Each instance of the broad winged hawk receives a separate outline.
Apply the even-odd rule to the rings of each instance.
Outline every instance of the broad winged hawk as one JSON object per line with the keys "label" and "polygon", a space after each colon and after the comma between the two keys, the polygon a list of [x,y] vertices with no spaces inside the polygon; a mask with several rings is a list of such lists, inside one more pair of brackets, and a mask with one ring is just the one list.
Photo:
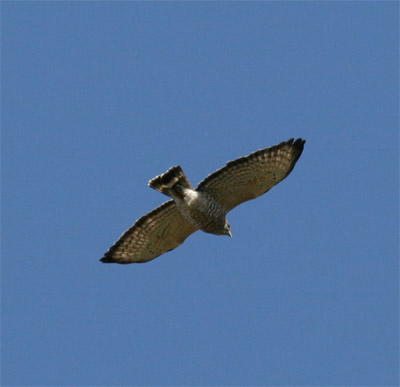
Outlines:
{"label": "broad winged hawk", "polygon": [[226,214],[235,207],[244,202],[258,197],[266,192],[285,178],[293,169],[303,150],[305,140],[300,138],[296,140],[292,139],[274,146],[256,151],[248,155],[229,162],[224,166],[204,179],[196,189],[190,183],[180,166],[175,166],[148,182],[150,187],[172,198],[137,220],[105,254],[101,261],[105,263],[118,263],[122,264],[147,262],[179,246],[190,235],[199,229],[208,233],[231,236],[230,226],[226,218]]}

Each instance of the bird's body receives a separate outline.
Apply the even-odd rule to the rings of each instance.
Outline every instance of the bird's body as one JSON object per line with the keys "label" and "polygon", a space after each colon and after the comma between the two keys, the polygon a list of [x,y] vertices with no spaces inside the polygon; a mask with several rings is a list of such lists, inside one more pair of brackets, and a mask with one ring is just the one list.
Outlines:
{"label": "bird's body", "polygon": [[190,222],[199,229],[205,232],[218,235],[227,235],[231,236],[230,227],[226,219],[226,213],[214,197],[213,195],[207,192],[195,191],[185,193],[189,196],[187,207],[181,209],[178,204],[178,207],[184,215],[188,210],[189,217],[185,216]]}
{"label": "bird's body", "polygon": [[108,251],[100,261],[107,263],[140,263],[149,261],[164,253],[173,249],[180,245],[189,235],[198,230],[217,235],[231,235],[230,226],[226,218],[226,214],[237,205],[260,196],[285,178],[292,170],[303,150],[305,140],[299,139],[295,140],[292,139],[277,145],[254,152],[249,155],[229,162],[223,167],[205,178],[196,189],[192,186],[180,166],[173,167],[150,181],[148,186],[172,198],[154,210],[138,219],[134,225],[124,233],[121,237]]}
{"label": "bird's body", "polygon": [[214,196],[205,190],[199,191],[193,188],[189,182],[180,166],[174,166],[163,174],[152,179],[149,183],[150,187],[173,198],[179,210],[185,218],[188,221],[198,229],[210,233],[220,235],[230,235],[229,224],[227,227],[226,213]]}

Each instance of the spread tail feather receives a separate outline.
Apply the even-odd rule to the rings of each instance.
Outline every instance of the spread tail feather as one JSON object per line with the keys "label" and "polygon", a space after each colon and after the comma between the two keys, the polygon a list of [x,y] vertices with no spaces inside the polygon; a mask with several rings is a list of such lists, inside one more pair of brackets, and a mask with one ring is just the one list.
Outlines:
{"label": "spread tail feather", "polygon": [[181,197],[182,188],[194,189],[185,175],[181,167],[179,165],[170,168],[164,173],[156,177],[149,181],[149,186],[154,189],[168,196],[173,196],[172,194],[174,193]]}

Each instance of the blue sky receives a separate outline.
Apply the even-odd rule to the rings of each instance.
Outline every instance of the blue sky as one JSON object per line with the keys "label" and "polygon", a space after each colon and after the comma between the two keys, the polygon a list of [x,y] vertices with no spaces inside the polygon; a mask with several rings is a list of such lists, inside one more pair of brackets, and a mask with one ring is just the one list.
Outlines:
{"label": "blue sky", "polygon": [[[380,385],[399,384],[399,356],[398,165],[399,7],[397,2],[58,2],[20,2],[1,3],[2,203],[2,385]],[[194,184],[230,160],[293,137],[306,138],[305,151],[290,176],[266,195],[238,207],[228,215],[234,238],[195,233],[179,248],[143,265],[105,265],[98,261],[114,241],[139,217],[167,199],[147,186],[147,181],[179,163]]]}

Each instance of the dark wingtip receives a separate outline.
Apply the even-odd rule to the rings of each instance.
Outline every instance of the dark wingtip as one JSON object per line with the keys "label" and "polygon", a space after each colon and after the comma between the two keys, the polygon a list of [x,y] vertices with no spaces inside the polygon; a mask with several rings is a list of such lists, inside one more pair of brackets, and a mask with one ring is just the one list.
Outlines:
{"label": "dark wingtip", "polygon": [[299,138],[294,141],[293,137],[292,139],[288,140],[287,143],[295,148],[299,151],[299,158],[304,148],[304,145],[306,141],[305,139]]}
{"label": "dark wingtip", "polygon": [[286,175],[287,176],[292,171],[294,167],[301,155],[303,151],[306,140],[301,138],[299,138],[294,141],[294,139],[290,139],[287,143],[292,147],[295,149],[297,154],[294,154],[294,159],[292,160],[292,164]]}
{"label": "dark wingtip", "polygon": [[281,143],[275,146],[278,148],[282,146],[288,145],[295,148],[301,152],[299,153],[301,153],[304,147],[306,140],[301,138],[297,138],[296,141],[294,138],[290,138],[290,139]]}
{"label": "dark wingtip", "polygon": [[305,139],[299,138],[295,140],[294,144],[305,145],[303,144],[307,141]]}
{"label": "dark wingtip", "polygon": [[298,146],[303,146],[305,144],[306,140],[301,138],[297,138],[295,141],[294,138],[292,138],[288,140],[287,143],[291,145]]}
{"label": "dark wingtip", "polygon": [[129,261],[120,261],[113,259],[115,258],[105,256],[99,260],[100,262],[105,263],[113,263],[126,265],[124,264],[138,263],[142,263],[146,261],[131,262]]}
{"label": "dark wingtip", "polygon": [[99,260],[100,262],[105,263],[116,263],[116,262],[113,258],[105,256]]}

